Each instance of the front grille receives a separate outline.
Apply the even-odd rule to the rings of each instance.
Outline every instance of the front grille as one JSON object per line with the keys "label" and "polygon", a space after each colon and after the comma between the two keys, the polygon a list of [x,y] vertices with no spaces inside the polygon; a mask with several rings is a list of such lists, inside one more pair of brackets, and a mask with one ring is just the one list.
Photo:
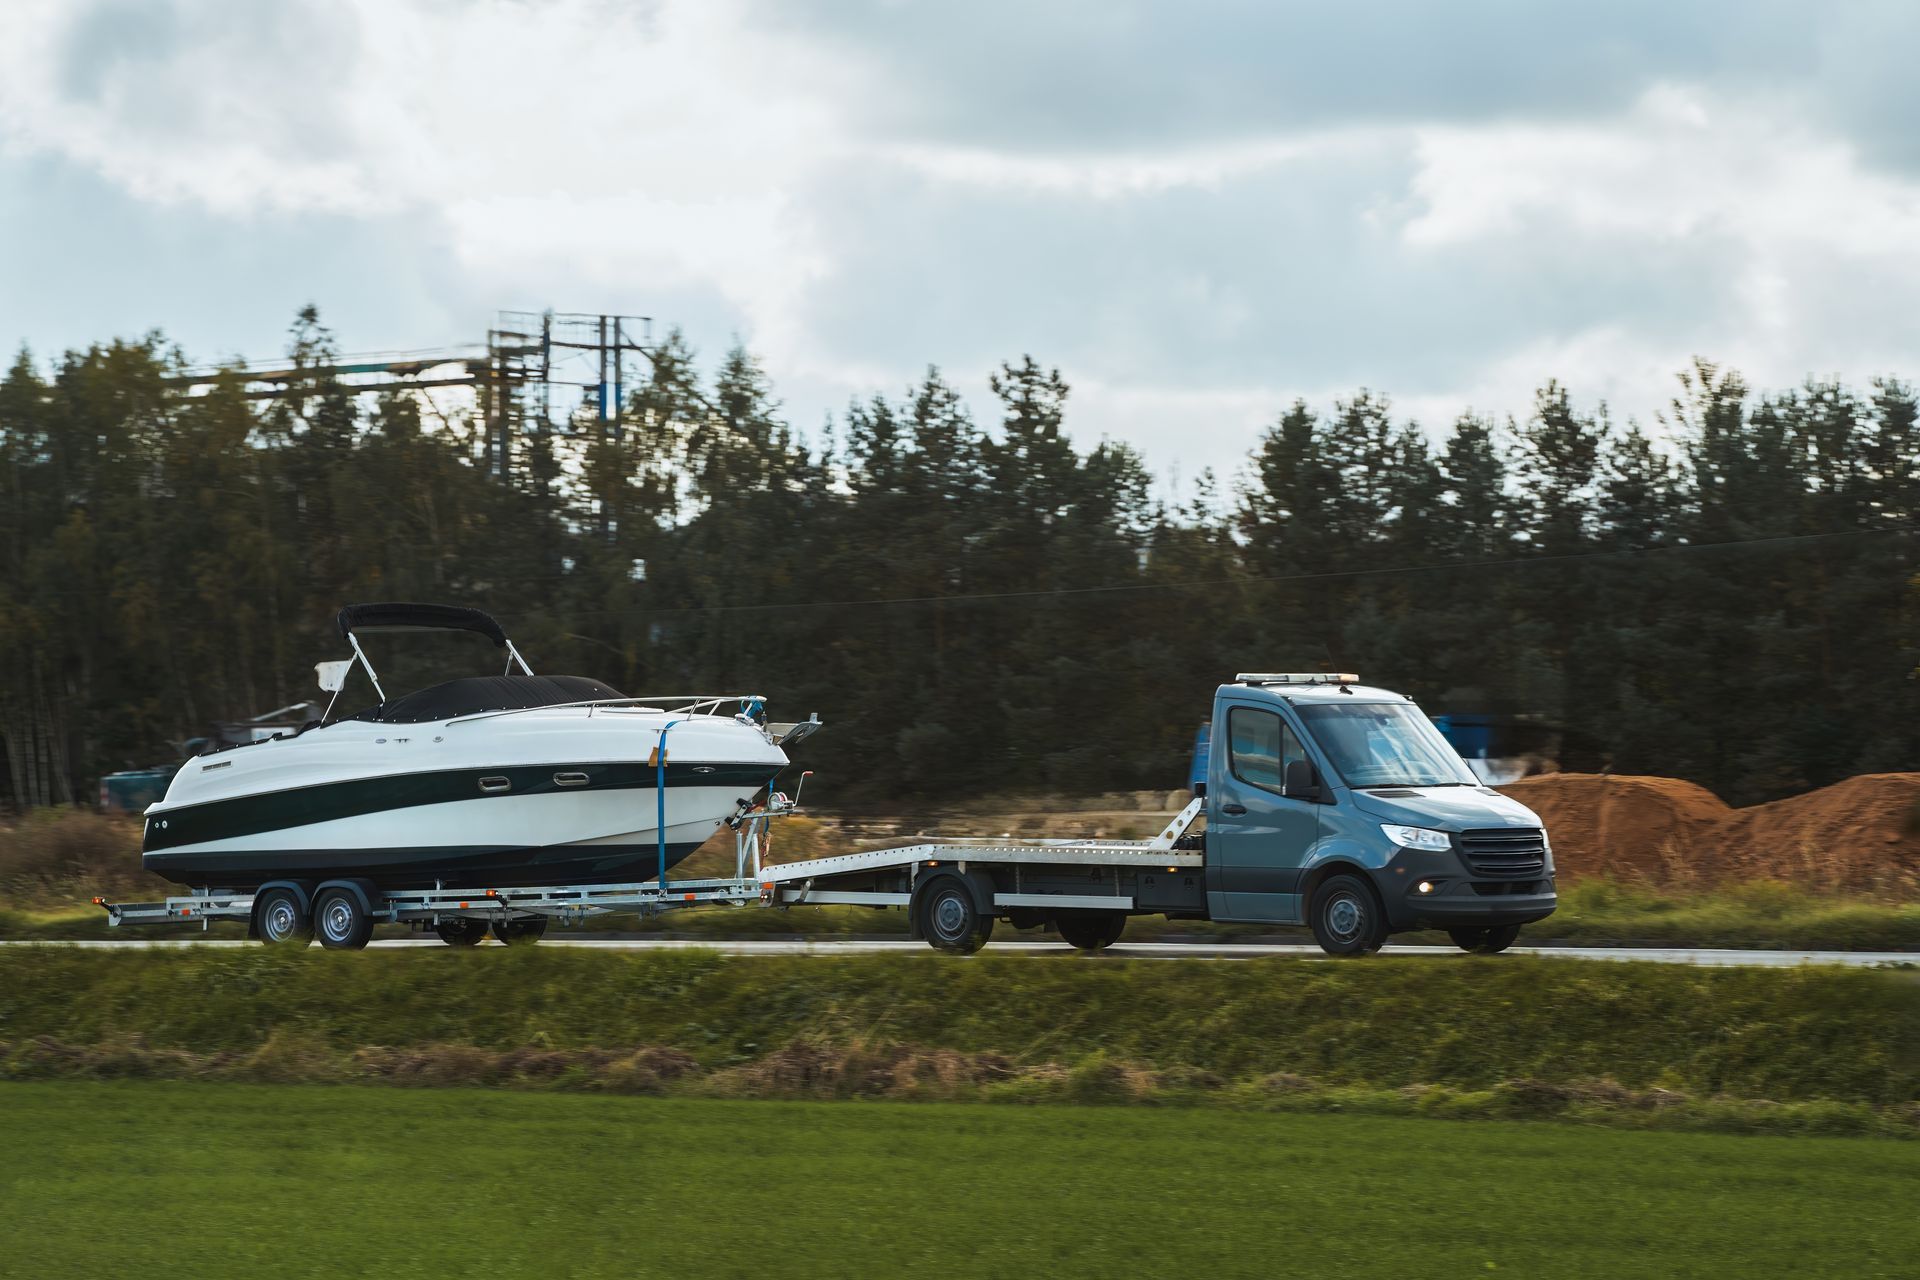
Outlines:
{"label": "front grille", "polygon": [[1543,830],[1536,828],[1503,828],[1465,831],[1456,836],[1458,848],[1470,870],[1479,875],[1506,877],[1538,877],[1545,867],[1546,845]]}

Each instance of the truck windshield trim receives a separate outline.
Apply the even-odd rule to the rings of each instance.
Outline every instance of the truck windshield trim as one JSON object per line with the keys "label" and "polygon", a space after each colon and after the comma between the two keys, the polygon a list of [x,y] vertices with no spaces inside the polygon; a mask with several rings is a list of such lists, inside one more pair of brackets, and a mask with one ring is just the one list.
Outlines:
{"label": "truck windshield trim", "polygon": [[1470,770],[1424,714],[1410,703],[1328,703],[1295,707],[1308,731],[1347,786],[1358,789],[1399,786],[1428,787],[1478,784]]}

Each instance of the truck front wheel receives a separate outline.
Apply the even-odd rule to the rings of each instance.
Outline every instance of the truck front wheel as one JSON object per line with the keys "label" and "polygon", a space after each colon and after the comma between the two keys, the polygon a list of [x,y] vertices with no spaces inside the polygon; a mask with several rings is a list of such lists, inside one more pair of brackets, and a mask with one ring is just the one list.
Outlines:
{"label": "truck front wheel", "polygon": [[953,878],[943,878],[923,891],[918,904],[920,931],[935,949],[957,954],[971,954],[983,946],[991,934],[993,919],[980,914],[967,887]]}
{"label": "truck front wheel", "polygon": [[311,941],[313,934],[312,919],[303,908],[297,895],[292,889],[276,888],[261,894],[255,903],[253,926],[255,936],[270,946],[304,947]]}
{"label": "truck front wheel", "polygon": [[1317,942],[1331,956],[1355,956],[1371,954],[1382,946],[1388,934],[1384,915],[1370,887],[1353,875],[1335,875],[1322,884],[1312,898],[1310,924]]}
{"label": "truck front wheel", "polygon": [[1506,950],[1517,939],[1521,927],[1517,925],[1456,928],[1448,931],[1450,939],[1465,951],[1482,954],[1494,954]]}
{"label": "truck front wheel", "polygon": [[1061,911],[1055,918],[1055,925],[1063,940],[1081,951],[1098,951],[1111,945],[1119,939],[1126,925],[1126,915],[1119,911],[1107,910]]}

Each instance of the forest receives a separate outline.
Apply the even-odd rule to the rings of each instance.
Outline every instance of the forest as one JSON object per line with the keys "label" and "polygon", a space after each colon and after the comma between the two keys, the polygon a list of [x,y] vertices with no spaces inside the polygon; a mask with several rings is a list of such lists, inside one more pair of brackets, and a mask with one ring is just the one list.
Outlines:
{"label": "forest", "polygon": [[[423,600],[475,605],[497,615],[537,670],[593,675],[629,693],[765,693],[777,719],[819,713],[828,728],[803,747],[813,799],[870,807],[1011,791],[1177,788],[1212,688],[1239,670],[1345,670],[1415,696],[1430,713],[1493,715],[1554,734],[1562,768],[1685,776],[1739,805],[1801,791],[1853,774],[1920,767],[1920,434],[1913,386],[1889,377],[1858,388],[1823,379],[1769,393],[1704,360],[1681,373],[1657,422],[1622,422],[1550,379],[1523,413],[1420,425],[1369,389],[1329,405],[1281,404],[1234,476],[1202,474],[1171,502],[1132,447],[1073,434],[1068,380],[1029,356],[995,372],[990,404],[969,406],[935,367],[905,393],[852,404],[810,439],[793,429],[757,360],[738,348],[705,366],[680,334],[665,339],[613,432],[591,416],[524,434],[498,477],[476,422],[404,394],[354,395],[324,372],[336,342],[309,308],[290,330],[294,395],[249,400],[238,377],[191,396],[168,382],[186,359],[159,334],[39,360],[23,349],[0,383],[0,805],[86,804],[101,773],[167,761],[209,724],[316,697],[311,663],[343,655],[333,616],[348,601]],[[472,639],[453,676],[491,669],[494,653]]]}

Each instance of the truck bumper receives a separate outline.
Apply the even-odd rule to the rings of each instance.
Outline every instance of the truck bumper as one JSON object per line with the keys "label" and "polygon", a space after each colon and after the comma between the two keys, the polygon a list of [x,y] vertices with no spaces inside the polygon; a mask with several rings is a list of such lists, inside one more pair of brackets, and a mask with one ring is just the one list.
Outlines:
{"label": "truck bumper", "polygon": [[[1397,931],[1426,927],[1451,928],[1526,924],[1546,918],[1558,907],[1553,879],[1519,883],[1474,879],[1466,877],[1434,877],[1423,880],[1392,875],[1387,883],[1379,885],[1391,928]],[[1422,882],[1431,886],[1427,893],[1420,890]]]}

